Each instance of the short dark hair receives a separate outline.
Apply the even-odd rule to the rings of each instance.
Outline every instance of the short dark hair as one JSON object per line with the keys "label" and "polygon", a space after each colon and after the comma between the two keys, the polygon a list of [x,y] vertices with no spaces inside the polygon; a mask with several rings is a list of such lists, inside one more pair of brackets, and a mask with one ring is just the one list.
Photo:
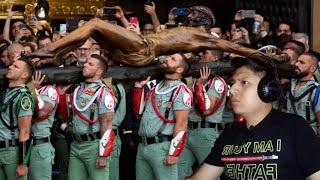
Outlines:
{"label": "short dark hair", "polygon": [[319,60],[315,54],[311,52],[306,52],[301,55],[304,55],[309,56],[313,62],[312,63],[316,65],[318,69],[318,64]]}
{"label": "short dark hair", "polygon": [[270,76],[271,75],[273,77],[267,77],[269,78],[276,79],[274,69],[269,62],[264,62],[261,60],[253,58],[248,58],[236,57],[231,60],[231,65],[234,71],[239,68],[244,66],[256,73],[260,74],[264,74],[262,78],[266,76]]}
{"label": "short dark hair", "polygon": [[37,45],[39,45],[39,41],[42,41],[46,39],[50,39],[50,41],[52,41],[50,37],[48,36],[40,36],[37,41]]}
{"label": "short dark hair", "polygon": [[281,20],[283,21],[279,21],[281,22],[279,23],[277,28],[279,28],[280,23],[281,24],[285,24],[289,26],[290,27],[290,31],[293,32],[295,32],[296,28],[295,29],[295,25],[292,21],[286,20]]}
{"label": "short dark hair", "polygon": [[6,40],[2,39],[0,39],[0,40],[0,44],[4,44],[8,46],[11,44]]}
{"label": "short dark hair", "polygon": [[305,45],[303,43],[296,40],[289,40],[288,43],[292,43],[296,45],[294,48],[289,48],[292,49],[298,56],[302,55],[305,51]]}
{"label": "short dark hair", "polygon": [[107,59],[102,56],[96,54],[92,54],[91,57],[92,58],[97,59],[99,61],[100,67],[103,71],[104,73],[106,72],[108,68],[108,64]]}
{"label": "short dark hair", "polygon": [[31,61],[32,60],[24,56],[21,57],[17,60],[25,62],[26,66],[26,69],[29,74],[28,79],[27,77],[27,81],[30,81],[31,80],[35,70],[35,68]]}

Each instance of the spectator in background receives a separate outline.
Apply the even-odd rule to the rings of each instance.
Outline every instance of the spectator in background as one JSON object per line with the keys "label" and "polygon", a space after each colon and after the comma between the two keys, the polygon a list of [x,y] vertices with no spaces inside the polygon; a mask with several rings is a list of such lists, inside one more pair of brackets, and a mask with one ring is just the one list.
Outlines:
{"label": "spectator in background", "polygon": [[[144,7],[144,11],[148,14],[150,15],[152,22],[152,29],[150,25],[149,24],[147,28],[146,26],[146,29],[149,29],[149,31],[145,33],[144,30],[145,30],[145,26],[148,24],[145,24],[144,28],[143,26],[142,34],[144,35],[151,34],[155,33],[155,29],[156,29],[160,26],[160,22],[157,15],[156,11],[156,7],[154,2],[151,2],[151,4],[145,4]],[[151,29],[153,30],[151,33]]]}
{"label": "spectator in background", "polygon": [[309,41],[309,36],[307,34],[303,33],[295,33],[292,37],[293,40],[296,40],[304,44],[305,46],[305,52],[310,52],[314,54],[317,58],[319,61],[320,57],[320,53],[315,51],[310,48]]}
{"label": "spectator in background", "polygon": [[10,65],[9,61],[10,63],[8,56],[8,46],[6,45],[4,45],[0,47],[0,69],[8,67]]}
{"label": "spectator in background", "polygon": [[287,34],[288,36],[292,37],[292,35],[293,35],[295,31],[295,27],[294,23],[287,21],[281,21],[278,26],[276,30],[276,36],[278,37],[283,34]]}
{"label": "spectator in background", "polygon": [[92,49],[91,51],[92,46],[92,42],[88,39],[81,47],[77,48],[77,50],[75,52],[75,56],[77,59],[76,64],[74,63],[71,65],[82,66],[90,59],[90,58],[92,54]]}
{"label": "spectator in background", "polygon": [[219,50],[206,50],[204,51],[199,54],[201,59],[201,62],[212,62],[222,59],[223,55],[223,51]]}
{"label": "spectator in background", "polygon": [[19,19],[14,21],[11,26],[10,26],[12,18],[15,13],[17,13],[17,11],[12,11],[12,4],[10,8],[8,8],[8,12],[5,24],[3,31],[3,39],[9,41],[7,42],[11,42],[15,40],[17,35],[19,34],[20,29],[20,25],[25,23],[24,21]]}
{"label": "spectator in background", "polygon": [[142,31],[142,35],[153,34],[155,33],[154,29],[154,25],[149,23],[146,23],[143,27]]}
{"label": "spectator in background", "polygon": [[303,33],[295,33],[292,37],[292,39],[300,42],[304,44],[305,48],[305,52],[308,52],[310,48],[309,43],[309,38],[307,34]]}
{"label": "spectator in background", "polygon": [[230,40],[233,40],[241,38],[241,39],[245,40],[246,43],[250,44],[250,39],[249,34],[246,28],[244,28],[242,23],[239,21],[235,21],[231,24],[230,35]]}
{"label": "spectator in background", "polygon": [[220,25],[220,24],[216,23],[212,28],[210,28],[211,35],[212,34],[219,38],[222,38],[222,29]]}
{"label": "spectator in background", "polygon": [[305,52],[305,48],[304,44],[298,41],[294,40],[289,40],[289,41],[284,47],[282,51],[282,53],[286,53],[290,58],[289,63],[293,65],[296,63],[300,55],[301,55]]}
{"label": "spectator in background", "polygon": [[9,46],[10,44],[11,43],[6,40],[2,39],[0,39],[0,47],[5,46],[3,45]]}
{"label": "spectator in background", "polygon": [[22,45],[19,43],[12,43],[8,48],[8,55],[9,61],[9,65],[12,65],[14,61],[15,61],[21,56],[21,52],[22,52],[24,48],[23,45]]}
{"label": "spectator in background", "polygon": [[41,36],[43,37],[39,37],[37,44],[38,44],[39,49],[50,45],[51,43],[52,45],[52,42],[50,38],[51,37],[45,36]]}

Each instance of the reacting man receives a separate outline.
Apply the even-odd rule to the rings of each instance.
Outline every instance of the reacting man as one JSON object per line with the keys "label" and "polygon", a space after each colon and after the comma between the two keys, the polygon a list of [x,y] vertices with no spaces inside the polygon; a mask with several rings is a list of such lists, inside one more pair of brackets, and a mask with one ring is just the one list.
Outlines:
{"label": "reacting man", "polygon": [[26,83],[31,80],[34,70],[32,64],[26,60],[19,59],[10,66],[6,76],[9,81],[9,88],[1,94],[0,99],[0,158],[0,180],[16,180],[27,179],[28,167],[28,161],[30,157],[30,142],[31,144],[30,135],[30,129],[34,106],[31,96],[26,87]]}
{"label": "reacting man", "polygon": [[191,180],[208,180],[217,179],[224,172],[229,179],[295,179],[304,180],[307,176],[312,180],[320,179],[320,143],[317,137],[308,124],[302,117],[293,114],[285,113],[272,109],[272,102],[278,98],[281,90],[280,85],[276,79],[276,75],[274,67],[266,67],[258,60],[236,58],[232,60],[232,64],[236,69],[231,79],[231,99],[234,112],[242,117],[246,120],[235,122],[221,134],[204,163]]}
{"label": "reacting man", "polygon": [[313,75],[318,68],[318,60],[314,54],[307,52],[300,56],[295,64],[296,69],[299,71],[297,79],[292,79],[288,88],[287,96],[287,112],[296,114],[302,116],[307,121],[318,136],[320,136],[320,130],[319,126],[320,120],[319,91],[319,85]]}
{"label": "reacting man", "polygon": [[189,67],[183,54],[178,53],[167,57],[161,65],[161,66],[165,71],[165,80],[160,81],[157,85],[147,92],[145,108],[143,107],[144,103],[144,90],[147,90],[146,84],[150,78],[144,81],[135,83],[133,102],[133,108],[136,115],[138,116],[142,115],[139,131],[140,141],[136,162],[136,179],[143,180],[178,180],[178,168],[177,163],[179,156],[183,150],[186,138],[186,133],[189,111],[191,107],[192,99],[191,92],[181,80],[184,74],[188,71]]}
{"label": "reacting man", "polygon": [[[106,61],[103,57],[94,54],[84,65],[82,74],[86,80],[74,90],[72,103],[74,108],[74,113],[72,121],[73,125],[73,134],[74,140],[71,145],[69,167],[69,173],[68,175],[70,180],[85,180],[89,179],[100,180],[108,180],[109,176],[108,157],[113,149],[113,142],[115,134],[112,128],[112,122],[114,115],[115,101],[114,93],[106,86],[102,83],[101,78],[105,73],[108,67]],[[61,94],[59,106],[66,104],[65,92],[68,86],[59,89]],[[64,130],[70,129],[69,124],[64,124],[60,127]],[[59,107],[59,110],[64,108]],[[62,112],[68,112],[66,110]]]}

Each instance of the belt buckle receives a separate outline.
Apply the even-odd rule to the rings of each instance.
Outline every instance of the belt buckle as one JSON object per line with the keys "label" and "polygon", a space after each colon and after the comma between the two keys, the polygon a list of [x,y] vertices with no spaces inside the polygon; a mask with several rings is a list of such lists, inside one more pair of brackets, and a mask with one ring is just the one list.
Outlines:
{"label": "belt buckle", "polygon": [[189,122],[188,125],[189,129],[193,130],[194,129],[193,124],[193,122]]}
{"label": "belt buckle", "polygon": [[145,137],[141,137],[141,143],[144,145],[148,145],[147,138]]}
{"label": "belt buckle", "polygon": [[83,142],[81,138],[80,134],[75,134],[74,136],[76,141],[79,143],[82,143]]}

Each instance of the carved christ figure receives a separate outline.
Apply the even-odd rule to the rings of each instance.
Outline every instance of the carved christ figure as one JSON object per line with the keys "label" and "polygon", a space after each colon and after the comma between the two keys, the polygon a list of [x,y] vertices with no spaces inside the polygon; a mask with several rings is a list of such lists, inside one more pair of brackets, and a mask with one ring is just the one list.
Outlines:
{"label": "carved christ figure", "polygon": [[142,66],[157,62],[153,59],[161,55],[167,55],[179,52],[200,52],[204,50],[217,49],[238,54],[244,56],[248,56],[255,53],[262,54],[256,50],[244,47],[236,44],[216,37],[206,32],[215,22],[215,18],[210,9],[204,6],[195,6],[190,8],[191,10],[191,17],[188,16],[188,25],[195,26],[197,24],[205,28],[193,27],[181,27],[165,30],[163,32],[155,34],[149,34],[145,36],[139,35],[122,27],[105,21],[95,17],[80,27],[61,39],[48,46],[38,50],[31,55],[34,57],[38,57],[42,58],[40,66],[43,65],[59,65],[61,64],[60,60],[62,56],[79,47],[90,37],[96,40],[100,45],[111,53],[113,61],[118,61],[119,63],[131,66]]}

